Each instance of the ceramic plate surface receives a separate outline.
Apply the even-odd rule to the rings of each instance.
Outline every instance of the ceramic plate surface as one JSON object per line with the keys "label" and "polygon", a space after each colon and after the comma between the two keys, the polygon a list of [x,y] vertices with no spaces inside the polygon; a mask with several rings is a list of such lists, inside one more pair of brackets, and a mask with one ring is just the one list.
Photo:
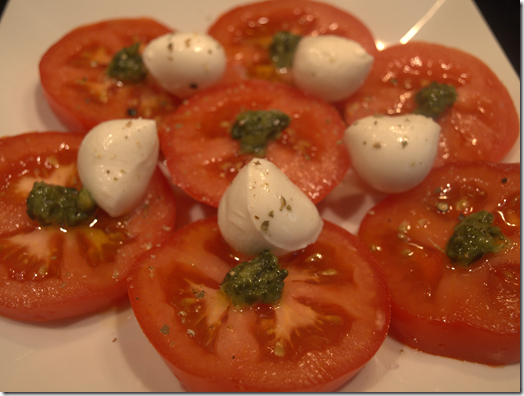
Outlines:
{"label": "ceramic plate surface", "polygon": [[[182,391],[181,386],[142,333],[128,304],[118,308],[78,319],[40,324],[20,322],[0,317],[0,390],[12,392],[165,392]],[[62,36],[77,26],[105,19],[123,17],[150,16],[177,30],[204,32],[219,14],[244,1],[234,0],[89,0],[82,1],[60,0],[10,0],[0,23],[0,135],[11,135],[38,130],[65,130],[52,113],[44,100],[38,77],[38,63],[43,53]],[[386,47],[404,40],[425,40],[462,49],[478,57],[492,68],[509,90],[516,105],[520,110],[520,81],[477,9],[471,0],[331,0],[327,2],[347,10],[363,21],[373,33],[379,45]],[[376,355],[359,374],[340,390],[355,392],[465,392],[520,392],[520,364],[496,368],[438,357],[416,351],[388,338]],[[366,195],[351,186],[351,175],[320,205],[321,215],[355,233],[364,214],[380,197]],[[188,216],[179,215],[179,221],[190,221],[211,214],[210,209],[193,202],[180,192],[177,199],[192,206]],[[342,216],[335,205],[342,198],[358,202],[354,212]],[[520,145],[516,144],[506,158],[505,162],[520,162]]]}

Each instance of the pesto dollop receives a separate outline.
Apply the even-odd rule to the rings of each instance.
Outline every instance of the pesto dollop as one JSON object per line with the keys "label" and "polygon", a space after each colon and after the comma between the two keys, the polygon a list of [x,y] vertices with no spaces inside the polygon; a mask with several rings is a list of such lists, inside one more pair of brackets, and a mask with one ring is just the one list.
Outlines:
{"label": "pesto dollop", "polygon": [[28,216],[43,226],[48,225],[57,225],[62,227],[75,226],[80,224],[91,218],[97,207],[95,202],[87,190],[83,188],[79,190],[72,188],[48,184],[44,182],[35,182],[26,202]]}
{"label": "pesto dollop", "polygon": [[147,71],[141,55],[139,51],[140,43],[137,42],[131,46],[123,48],[117,53],[115,55],[109,65],[106,72],[108,76],[123,82],[129,82],[133,83],[142,81],[146,77]]}
{"label": "pesto dollop", "polygon": [[262,303],[269,304],[279,300],[284,286],[284,280],[288,274],[288,270],[279,268],[278,258],[272,254],[268,250],[264,250],[260,255],[252,260],[241,263],[230,270],[226,275],[220,286],[220,290],[228,296],[230,300],[235,306],[240,307],[248,306]]}
{"label": "pesto dollop", "polygon": [[297,46],[302,36],[296,35],[286,31],[282,31],[275,34],[269,48],[272,64],[277,69],[288,69],[292,67],[294,54]]}
{"label": "pesto dollop", "polygon": [[266,146],[270,141],[278,138],[281,132],[290,124],[291,120],[289,116],[278,110],[251,110],[240,113],[237,117],[235,122],[230,131],[232,138],[240,140],[241,149],[241,153],[248,153],[260,157],[264,157]]}
{"label": "pesto dollop", "polygon": [[484,254],[500,252],[505,246],[506,238],[499,227],[493,224],[494,216],[489,212],[483,210],[464,217],[455,227],[453,235],[451,236],[446,245],[445,251],[450,260],[462,266],[468,266],[482,258]]}
{"label": "pesto dollop", "polygon": [[431,84],[417,92],[415,96],[415,101],[419,107],[415,109],[413,113],[423,115],[435,119],[456,102],[457,98],[455,86],[433,82]]}

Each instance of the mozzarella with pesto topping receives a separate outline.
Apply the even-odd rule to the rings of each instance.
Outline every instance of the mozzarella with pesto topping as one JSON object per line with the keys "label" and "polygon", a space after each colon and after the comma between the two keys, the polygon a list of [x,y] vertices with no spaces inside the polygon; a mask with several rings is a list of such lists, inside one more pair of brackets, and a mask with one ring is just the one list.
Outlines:
{"label": "mozzarella with pesto topping", "polygon": [[197,33],[176,32],[178,33],[169,33],[152,40],[145,48],[142,55],[145,66],[159,85],[169,92],[181,98],[187,97],[199,90],[210,86],[218,82],[222,77],[226,68],[226,57],[224,49],[221,44],[209,35]]}
{"label": "mozzarella with pesto topping", "polygon": [[372,65],[374,58],[357,42],[346,38],[333,35],[305,36],[300,41],[294,54],[292,71],[295,84],[302,90],[329,102],[335,102],[350,96],[358,90],[366,78]]}
{"label": "mozzarella with pesto topping", "polygon": [[301,249],[315,242],[321,232],[323,224],[316,206],[276,165],[265,159],[253,159],[241,169],[225,192],[219,204],[218,211],[218,225],[222,235],[228,244],[236,250],[242,253],[255,256],[260,254],[262,250],[269,249],[274,255],[279,256]]}
{"label": "mozzarella with pesto topping", "polygon": [[438,151],[440,132],[440,127],[433,119],[420,115],[397,115],[393,116],[369,116],[356,121],[346,129],[344,139],[350,154],[353,167],[359,176],[370,185],[381,192],[390,193],[398,193],[413,188],[425,178],[431,169]]}
{"label": "mozzarella with pesto topping", "polygon": [[112,217],[116,217],[131,211],[138,204],[145,194],[153,173],[157,166],[159,154],[159,143],[156,122],[148,119],[123,119],[104,122],[92,128],[84,138],[79,149],[77,161],[78,172],[83,185],[90,193],[98,205]]}

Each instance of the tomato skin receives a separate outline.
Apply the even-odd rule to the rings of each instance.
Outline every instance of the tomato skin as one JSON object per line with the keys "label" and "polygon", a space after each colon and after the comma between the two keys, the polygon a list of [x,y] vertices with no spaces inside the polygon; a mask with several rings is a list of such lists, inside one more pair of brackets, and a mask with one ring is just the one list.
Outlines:
{"label": "tomato skin", "polygon": [[378,53],[368,77],[357,93],[350,98],[336,105],[341,107],[348,125],[361,118],[376,114],[394,115],[411,113],[416,107],[414,98],[417,91],[434,81],[455,86],[457,94],[457,102],[435,120],[441,127],[440,144],[434,166],[438,167],[446,163],[473,160],[484,160],[494,162],[502,160],[518,138],[520,131],[519,118],[513,102],[506,88],[489,67],[479,59],[458,49],[427,42],[410,42],[402,45],[394,45]]}
{"label": "tomato skin", "polygon": [[114,119],[143,117],[159,120],[163,115],[172,111],[178,106],[181,100],[165,91],[157,85],[149,74],[144,81],[137,83],[121,83],[106,76],[105,71],[113,56],[124,47],[129,47],[137,41],[146,44],[158,36],[172,32],[171,29],[150,18],[137,18],[133,19],[116,19],[103,21],[78,27],[65,35],[48,49],[41,58],[39,65],[40,80],[45,98],[54,113],[69,130],[86,132],[101,122]]}
{"label": "tomato skin", "polygon": [[[280,258],[278,263],[289,271],[280,303],[276,307],[263,304],[239,310],[231,308],[226,298],[216,291],[227,271],[240,262],[251,259],[232,250],[221,237],[215,216],[191,224],[177,231],[172,238],[140,259],[129,278],[128,292],[135,315],[144,333],[185,388],[190,391],[204,392],[334,391],[353,376],[371,359],[385,339],[389,322],[389,295],[382,275],[371,255],[356,236],[327,221],[317,242],[303,250]],[[290,342],[283,341],[285,353],[281,357],[275,356],[274,334],[279,331],[272,323],[277,323],[292,337]],[[311,309],[319,315],[311,327]],[[272,322],[278,314],[291,319]]]}
{"label": "tomato skin", "polygon": [[290,81],[285,74],[277,75],[271,64],[268,47],[274,34],[280,31],[290,31],[295,34],[305,36],[309,35],[326,34],[336,35],[348,38],[360,43],[369,54],[374,56],[378,51],[371,31],[358,19],[349,13],[330,4],[308,0],[267,0],[247,4],[231,9],[220,16],[208,29],[208,33],[224,46],[228,59],[228,67],[223,82],[228,83],[249,79],[254,77]]}
{"label": "tomato skin", "polygon": [[[77,188],[81,186],[76,170],[76,155],[84,134],[69,132],[31,132],[0,139],[0,208],[2,215],[0,222],[0,315],[19,320],[34,321],[46,321],[72,317],[108,308],[124,300],[127,295],[126,286],[126,276],[137,256],[169,236],[175,221],[175,203],[171,188],[160,170],[156,170],[143,200],[131,213],[113,219],[100,209],[96,216],[96,224],[75,227],[62,230],[55,226],[41,227],[30,219],[26,213],[25,200],[33,182],[39,180]],[[39,268],[47,267],[46,274],[40,274]]]}
{"label": "tomato skin", "polygon": [[276,165],[316,203],[321,201],[343,178],[350,164],[348,151],[342,141],[345,124],[334,107],[320,100],[308,97],[297,89],[288,85],[260,80],[252,80],[242,83],[217,86],[193,95],[171,115],[166,116],[159,126],[160,145],[174,183],[196,200],[216,208],[225,190],[241,168],[254,157],[249,154],[239,154],[241,144],[232,138],[229,129],[234,123],[237,115],[244,110],[263,110],[278,109],[292,117],[291,123],[280,138],[268,144],[265,157]]}
{"label": "tomato skin", "polygon": [[[358,235],[373,253],[384,271],[392,297],[392,318],[390,334],[403,343],[427,353],[490,365],[502,365],[520,362],[520,164],[499,164],[481,161],[473,161],[446,165],[432,170],[425,181],[417,187],[405,193],[389,196],[370,210],[362,222]],[[457,223],[459,215],[481,211],[486,210],[494,214],[496,223],[511,242],[505,250],[496,254],[488,254],[466,269],[452,264],[443,250]],[[438,202],[441,210],[436,208]]]}

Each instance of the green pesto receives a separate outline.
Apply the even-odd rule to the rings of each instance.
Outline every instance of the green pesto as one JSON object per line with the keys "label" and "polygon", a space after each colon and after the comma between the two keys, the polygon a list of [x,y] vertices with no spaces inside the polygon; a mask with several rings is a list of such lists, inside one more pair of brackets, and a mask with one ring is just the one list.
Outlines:
{"label": "green pesto", "polygon": [[268,304],[278,301],[281,297],[281,293],[284,286],[284,280],[288,273],[287,269],[281,269],[278,264],[278,258],[272,254],[266,249],[257,257],[250,261],[244,262],[239,264],[229,271],[226,275],[220,286],[220,290],[228,296],[231,302],[237,307],[241,307],[253,305],[261,303]]}
{"label": "green pesto", "polygon": [[120,81],[134,83],[139,82],[145,79],[147,72],[147,70],[143,62],[142,56],[139,52],[140,43],[137,42],[131,46],[121,49],[113,58],[106,71],[107,75]]}
{"label": "green pesto", "polygon": [[451,236],[446,245],[445,251],[450,260],[462,266],[468,266],[482,258],[484,254],[500,252],[504,247],[507,240],[499,227],[493,224],[494,216],[489,212],[483,210],[464,217],[455,227],[453,235]]}
{"label": "green pesto", "polygon": [[234,124],[231,129],[231,137],[240,141],[241,149],[241,153],[246,154],[254,154],[255,156],[262,157],[265,155],[265,150],[268,143],[272,140],[276,139],[280,136],[280,132],[287,128],[291,121],[290,117],[284,113],[278,110],[252,110],[243,112],[238,115]]}
{"label": "green pesto", "polygon": [[75,226],[80,224],[90,219],[97,207],[95,202],[87,190],[83,188],[81,190],[55,185],[51,185],[44,182],[35,182],[31,191],[27,199],[27,213],[31,219],[36,220],[41,226],[50,225],[57,225],[62,227]]}
{"label": "green pesto", "polygon": [[415,109],[413,113],[423,115],[434,119],[441,115],[444,111],[453,105],[457,99],[457,95],[455,86],[433,82],[430,85],[418,91],[415,96],[415,101],[419,107]]}
{"label": "green pesto", "polygon": [[291,68],[293,64],[293,57],[297,46],[302,36],[296,35],[286,31],[282,31],[275,34],[269,49],[272,62],[273,65],[276,69]]}

